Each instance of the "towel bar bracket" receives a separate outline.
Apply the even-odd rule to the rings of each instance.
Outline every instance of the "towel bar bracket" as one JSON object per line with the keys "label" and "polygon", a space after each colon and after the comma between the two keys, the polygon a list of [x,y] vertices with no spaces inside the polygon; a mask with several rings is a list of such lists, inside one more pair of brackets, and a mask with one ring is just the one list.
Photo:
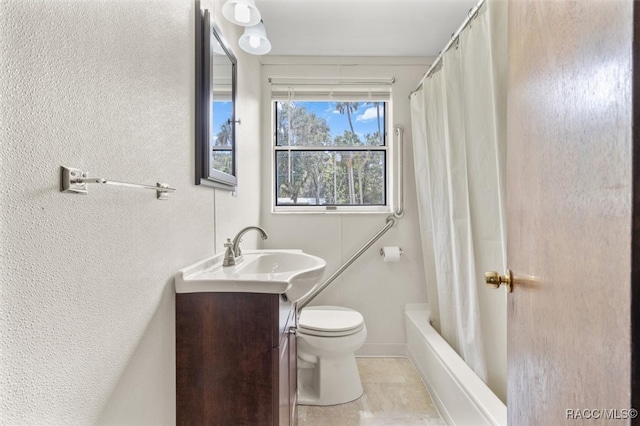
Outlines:
{"label": "towel bar bracket", "polygon": [[63,166],[61,169],[61,185],[60,192],[76,193],[86,195],[87,193],[86,183],[83,181],[88,177],[88,173],[82,171],[78,169],[65,167]]}

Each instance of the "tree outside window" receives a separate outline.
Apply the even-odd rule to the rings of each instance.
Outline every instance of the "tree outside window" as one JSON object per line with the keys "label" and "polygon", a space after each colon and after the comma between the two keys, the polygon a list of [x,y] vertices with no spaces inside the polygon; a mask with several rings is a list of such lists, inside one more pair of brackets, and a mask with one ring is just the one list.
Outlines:
{"label": "tree outside window", "polygon": [[316,101],[276,101],[275,109],[276,144],[275,148],[276,206],[314,205],[319,206],[386,206],[386,168],[385,119],[386,103],[379,101],[350,101],[338,102]]}

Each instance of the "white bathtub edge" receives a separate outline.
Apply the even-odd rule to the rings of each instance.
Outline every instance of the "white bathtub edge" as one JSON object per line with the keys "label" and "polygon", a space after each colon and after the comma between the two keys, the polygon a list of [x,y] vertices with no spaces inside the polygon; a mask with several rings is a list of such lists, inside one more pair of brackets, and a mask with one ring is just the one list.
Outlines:
{"label": "white bathtub edge", "polygon": [[429,311],[420,306],[410,305],[405,313],[408,349],[407,354],[416,367],[428,388],[442,418],[447,424],[459,426],[468,425],[478,426],[480,421],[484,421],[485,425],[499,426],[507,425],[507,417],[506,406],[467,365],[437,332],[431,326],[429,320]]}

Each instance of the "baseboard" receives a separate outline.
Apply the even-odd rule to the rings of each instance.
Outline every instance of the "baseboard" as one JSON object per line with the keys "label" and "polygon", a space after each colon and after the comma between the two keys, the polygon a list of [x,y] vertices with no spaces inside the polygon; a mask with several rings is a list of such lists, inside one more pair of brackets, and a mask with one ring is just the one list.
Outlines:
{"label": "baseboard", "polygon": [[356,356],[363,357],[407,357],[408,355],[407,348],[407,344],[403,343],[378,344],[374,343],[365,343],[360,350],[356,351]]}

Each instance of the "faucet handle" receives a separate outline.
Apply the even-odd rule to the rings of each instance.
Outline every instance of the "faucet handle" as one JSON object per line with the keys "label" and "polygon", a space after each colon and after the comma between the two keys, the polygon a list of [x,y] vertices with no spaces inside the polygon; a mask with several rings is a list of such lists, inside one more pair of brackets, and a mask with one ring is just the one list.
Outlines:
{"label": "faucet handle", "polygon": [[223,266],[230,266],[235,265],[235,254],[232,247],[233,247],[233,243],[232,243],[230,238],[227,238],[227,240],[224,244],[225,249],[225,253],[223,261]]}

